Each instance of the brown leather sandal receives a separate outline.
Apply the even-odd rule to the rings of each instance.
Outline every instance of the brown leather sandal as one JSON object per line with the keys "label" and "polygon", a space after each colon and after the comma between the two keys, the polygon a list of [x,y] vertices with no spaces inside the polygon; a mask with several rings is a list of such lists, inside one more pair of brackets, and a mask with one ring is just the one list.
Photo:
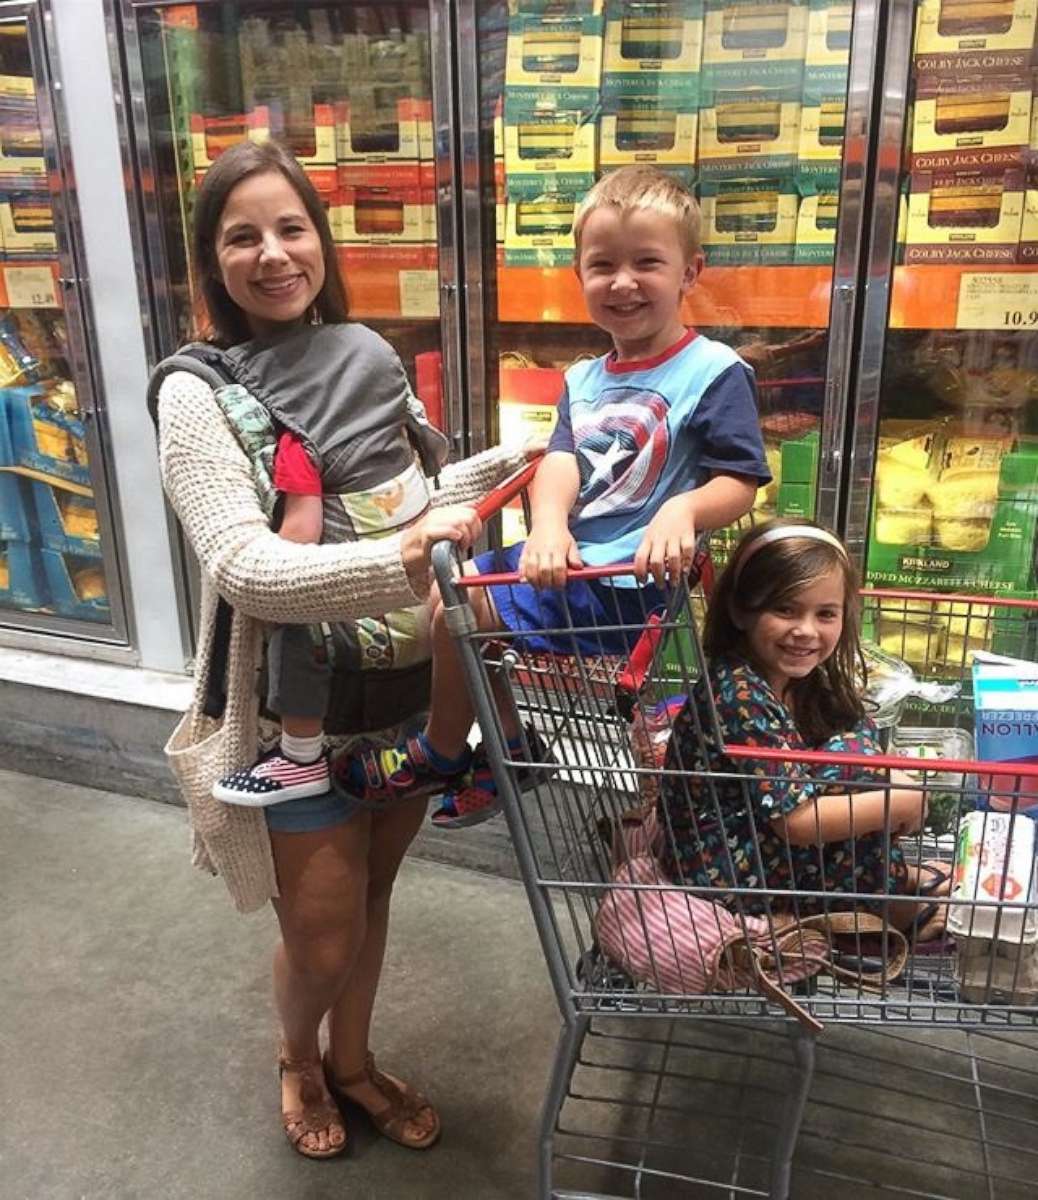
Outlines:
{"label": "brown leather sandal", "polygon": [[[319,1060],[296,1060],[287,1058],[282,1052],[278,1055],[278,1077],[280,1081],[286,1070],[301,1077],[301,1108],[282,1113],[282,1122],[286,1136],[297,1153],[307,1158],[324,1159],[341,1155],[347,1148],[346,1131],[339,1108],[328,1099],[320,1081],[321,1064]],[[331,1132],[335,1127],[343,1131],[342,1145],[331,1145],[324,1150],[310,1148],[302,1144],[302,1140],[309,1132],[318,1137],[321,1131]]]}
{"label": "brown leather sandal", "polygon": [[[336,1079],[327,1054],[323,1058],[324,1075],[328,1089],[340,1106],[349,1104],[362,1108],[378,1132],[392,1141],[407,1148],[418,1150],[429,1149],[441,1136],[441,1120],[430,1102],[419,1092],[405,1083],[394,1080],[376,1069],[373,1055],[368,1053],[363,1070],[343,1079]],[[347,1089],[365,1082],[371,1083],[389,1102],[389,1107],[379,1112],[371,1112],[347,1094]],[[435,1125],[428,1133],[419,1138],[407,1135],[408,1124],[420,1113],[427,1110],[435,1117]]]}

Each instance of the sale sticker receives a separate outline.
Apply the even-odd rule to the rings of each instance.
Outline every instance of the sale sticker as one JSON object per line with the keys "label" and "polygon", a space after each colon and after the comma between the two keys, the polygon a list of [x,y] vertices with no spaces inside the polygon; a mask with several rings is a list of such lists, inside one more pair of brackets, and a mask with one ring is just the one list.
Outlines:
{"label": "sale sticker", "polygon": [[968,272],[960,277],[956,322],[956,328],[975,330],[1005,330],[1038,328],[1038,272]]}

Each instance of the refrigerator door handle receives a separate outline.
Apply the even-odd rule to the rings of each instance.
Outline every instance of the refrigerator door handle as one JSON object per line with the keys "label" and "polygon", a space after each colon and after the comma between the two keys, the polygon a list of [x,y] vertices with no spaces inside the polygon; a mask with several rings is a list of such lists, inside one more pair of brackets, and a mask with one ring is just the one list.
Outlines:
{"label": "refrigerator door handle", "polygon": [[[823,441],[820,469],[826,478],[821,482],[833,486],[837,485],[843,446],[843,398],[846,390],[849,355],[852,339],[857,286],[852,281],[840,281],[834,284],[832,301],[834,310],[831,322],[831,334],[822,415]],[[833,516],[819,513],[820,519],[831,521]]]}

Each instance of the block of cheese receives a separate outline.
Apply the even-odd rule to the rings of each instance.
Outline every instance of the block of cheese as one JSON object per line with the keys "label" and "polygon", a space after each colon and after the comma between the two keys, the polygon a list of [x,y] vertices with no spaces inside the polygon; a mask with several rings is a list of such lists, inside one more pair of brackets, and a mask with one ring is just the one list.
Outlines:
{"label": "block of cheese", "polygon": [[877,503],[885,509],[914,509],[925,504],[928,492],[934,481],[929,472],[917,467],[907,466],[888,455],[881,454],[877,462],[876,475],[876,489]]}
{"label": "block of cheese", "polygon": [[875,539],[880,543],[898,545],[926,545],[930,543],[932,535],[932,513],[929,508],[920,507],[911,509],[889,509],[877,508],[875,518]]}

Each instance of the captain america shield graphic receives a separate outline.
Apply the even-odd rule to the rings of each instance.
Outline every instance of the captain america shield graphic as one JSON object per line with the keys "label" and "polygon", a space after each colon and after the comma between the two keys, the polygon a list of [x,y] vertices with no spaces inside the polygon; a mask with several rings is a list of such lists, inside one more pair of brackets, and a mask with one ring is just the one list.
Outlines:
{"label": "captain america shield graphic", "polygon": [[580,481],[578,508],[581,518],[588,519],[640,507],[655,489],[667,460],[670,442],[667,420],[668,404],[658,392],[642,388],[616,387],[601,392],[594,403],[574,406],[571,415]]}

